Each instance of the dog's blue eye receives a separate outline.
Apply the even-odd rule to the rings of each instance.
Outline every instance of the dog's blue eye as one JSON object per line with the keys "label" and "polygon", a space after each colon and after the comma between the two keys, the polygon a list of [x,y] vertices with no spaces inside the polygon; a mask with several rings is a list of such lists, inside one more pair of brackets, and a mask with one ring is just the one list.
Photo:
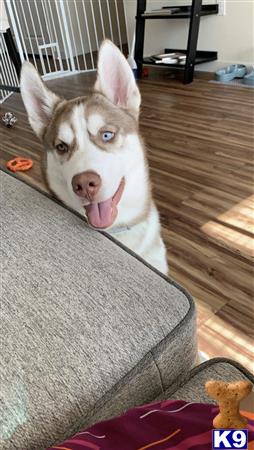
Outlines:
{"label": "dog's blue eye", "polygon": [[114,135],[114,133],[109,131],[106,131],[102,133],[102,140],[105,142],[107,142],[113,139]]}

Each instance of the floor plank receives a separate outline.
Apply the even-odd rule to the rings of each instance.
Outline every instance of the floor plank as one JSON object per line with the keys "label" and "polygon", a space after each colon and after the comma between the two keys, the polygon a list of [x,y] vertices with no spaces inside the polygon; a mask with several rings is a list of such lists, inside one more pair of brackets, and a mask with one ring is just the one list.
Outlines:
{"label": "floor plank", "polygon": [[[142,98],[140,128],[146,142],[155,199],[161,215],[163,237],[167,245],[170,275],[187,288],[195,299],[198,311],[198,336],[200,349],[209,356],[227,356],[240,362],[253,371],[253,335],[254,311],[253,298],[254,288],[253,265],[254,242],[253,177],[254,173],[253,156],[254,133],[253,120],[254,92],[250,89],[209,83],[209,75],[200,74],[191,85],[185,86],[166,71],[150,71],[149,77],[139,82]],[[33,135],[27,122],[26,115],[19,95],[15,94],[0,107],[1,114],[10,109],[18,116],[18,122],[12,130],[0,125],[0,164],[4,165],[8,159],[20,153],[35,160],[31,172],[19,175],[42,189],[46,189],[40,172],[41,145]],[[89,92],[94,81],[94,74],[83,74],[51,81],[49,85],[60,95],[70,98]]]}
{"label": "floor plank", "polygon": [[198,341],[200,350],[209,354],[214,354],[232,359],[236,359],[246,368],[253,372],[253,339],[249,337],[244,333],[240,332],[237,326],[229,325],[227,318],[225,320],[216,315],[206,321],[206,323],[200,326],[198,332]]}

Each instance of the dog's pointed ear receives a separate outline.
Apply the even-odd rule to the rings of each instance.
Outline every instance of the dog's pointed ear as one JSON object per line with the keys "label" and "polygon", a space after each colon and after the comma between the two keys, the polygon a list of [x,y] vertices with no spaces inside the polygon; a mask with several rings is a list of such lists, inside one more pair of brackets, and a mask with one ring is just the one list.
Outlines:
{"label": "dog's pointed ear", "polygon": [[98,69],[97,80],[95,84],[95,90],[103,93],[114,104],[127,109],[138,117],[141,98],[133,73],[126,59],[119,49],[109,40],[105,40],[102,44],[99,52],[98,61]]}
{"label": "dog's pointed ear", "polygon": [[42,138],[45,129],[49,123],[52,117],[55,106],[60,101],[59,97],[49,90],[44,83],[34,66],[30,62],[25,62],[22,66],[20,84],[22,98],[27,111],[30,124],[36,134],[40,138]]}

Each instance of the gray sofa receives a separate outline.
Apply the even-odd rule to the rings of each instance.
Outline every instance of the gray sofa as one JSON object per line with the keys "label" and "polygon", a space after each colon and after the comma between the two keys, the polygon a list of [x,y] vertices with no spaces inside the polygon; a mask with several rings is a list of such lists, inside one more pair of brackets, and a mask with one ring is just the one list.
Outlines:
{"label": "gray sofa", "polygon": [[[0,250],[2,281],[0,348],[0,448],[4,450],[38,450],[60,441],[83,427],[121,412],[129,407],[151,401],[160,396],[184,396],[184,392],[176,390],[184,383],[195,363],[197,355],[195,307],[190,295],[180,286],[163,276],[105,234],[96,232],[88,228],[83,219],[56,202],[7,173],[0,171],[1,200],[0,220],[1,226],[1,245]],[[193,395],[198,396],[194,382]]]}

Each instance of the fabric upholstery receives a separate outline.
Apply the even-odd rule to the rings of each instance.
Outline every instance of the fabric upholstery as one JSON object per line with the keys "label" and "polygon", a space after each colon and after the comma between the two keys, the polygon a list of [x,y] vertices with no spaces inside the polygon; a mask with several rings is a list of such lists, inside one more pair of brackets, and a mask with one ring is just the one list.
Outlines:
{"label": "fabric upholstery", "polygon": [[[184,378],[178,381],[160,396],[161,399],[179,399],[187,401],[205,402],[212,403],[213,401],[206,392],[204,388],[206,382],[213,379],[231,382],[232,381],[237,381],[242,379],[246,379],[250,381],[254,384],[254,376],[242,366],[236,362],[225,358],[213,358],[194,368],[190,373],[186,373]],[[253,406],[253,412],[254,410],[254,404]]]}
{"label": "fabric upholstery", "polygon": [[39,450],[47,447],[85,426],[123,411],[129,407],[151,401],[176,379],[193,366],[196,358],[195,311],[192,299],[183,289],[157,272],[104,234],[88,228],[83,219],[2,170],[0,174],[1,196],[1,208],[0,212],[1,234],[0,256],[1,264],[0,397],[0,447],[4,450]]}

